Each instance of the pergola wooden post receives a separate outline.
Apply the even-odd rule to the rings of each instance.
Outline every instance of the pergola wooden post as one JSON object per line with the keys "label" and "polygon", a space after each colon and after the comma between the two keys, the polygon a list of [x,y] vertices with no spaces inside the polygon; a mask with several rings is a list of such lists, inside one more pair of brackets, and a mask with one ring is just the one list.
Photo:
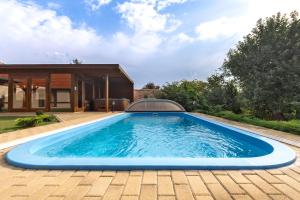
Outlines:
{"label": "pergola wooden post", "polygon": [[106,74],[105,79],[105,104],[106,112],[109,112],[109,76],[110,75]]}

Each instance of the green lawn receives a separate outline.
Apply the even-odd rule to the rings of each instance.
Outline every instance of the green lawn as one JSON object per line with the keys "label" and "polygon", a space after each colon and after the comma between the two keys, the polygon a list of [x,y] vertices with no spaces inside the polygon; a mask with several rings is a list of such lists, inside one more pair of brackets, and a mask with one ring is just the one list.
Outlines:
{"label": "green lawn", "polygon": [[19,126],[18,128],[15,124],[15,120],[20,117],[0,117],[0,133],[2,133],[12,131],[19,129],[21,128]]}
{"label": "green lawn", "polygon": [[209,114],[227,119],[231,120],[250,124],[264,127],[287,132],[295,134],[300,135],[300,120],[280,121],[275,121],[259,119],[252,116],[251,115],[235,114],[229,111],[220,111],[222,112],[214,113],[209,113]]}
{"label": "green lawn", "polygon": [[[7,116],[6,117],[0,116],[0,134],[6,132],[14,131],[20,129],[24,129],[24,127],[20,127],[16,126],[15,120],[21,117]],[[39,125],[44,125],[53,123],[55,122],[45,122]]]}

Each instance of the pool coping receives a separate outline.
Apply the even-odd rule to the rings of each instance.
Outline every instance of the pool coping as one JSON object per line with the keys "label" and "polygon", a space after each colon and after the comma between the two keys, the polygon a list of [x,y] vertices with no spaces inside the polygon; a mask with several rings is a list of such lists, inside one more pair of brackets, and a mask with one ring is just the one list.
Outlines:
{"label": "pool coping", "polygon": [[[6,158],[7,162],[18,167],[36,169],[75,169],[94,170],[98,169],[105,170],[122,170],[145,169],[217,169],[267,169],[285,166],[293,163],[296,159],[296,153],[285,145],[273,140],[260,135],[213,120],[185,112],[185,114],[226,128],[261,140],[271,145],[274,149],[272,153],[264,156],[248,158],[171,158],[167,157],[163,158],[47,158],[34,155],[27,151],[32,143],[30,141],[48,136],[68,130],[78,127],[101,121],[126,114],[127,113],[120,113],[102,118],[52,131],[39,135],[24,139],[20,142],[26,143],[16,147],[11,151],[6,154]],[[27,161],[23,161],[25,156]]]}

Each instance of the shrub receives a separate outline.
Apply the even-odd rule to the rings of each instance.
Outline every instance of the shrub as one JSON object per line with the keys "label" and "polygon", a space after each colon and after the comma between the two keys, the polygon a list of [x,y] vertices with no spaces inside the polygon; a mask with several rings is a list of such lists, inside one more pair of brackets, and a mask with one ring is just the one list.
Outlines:
{"label": "shrub", "polygon": [[45,114],[44,113],[44,111],[40,110],[37,110],[36,113],[37,116]]}
{"label": "shrub", "polygon": [[42,114],[40,114],[34,117],[30,117],[20,118],[16,119],[16,125],[20,127],[32,127],[40,125],[44,123],[53,122],[57,121],[56,120],[56,118],[52,115]]}
{"label": "shrub", "polygon": [[37,125],[37,121],[35,117],[27,117],[25,118],[20,118],[16,119],[16,125],[22,127],[32,127]]}

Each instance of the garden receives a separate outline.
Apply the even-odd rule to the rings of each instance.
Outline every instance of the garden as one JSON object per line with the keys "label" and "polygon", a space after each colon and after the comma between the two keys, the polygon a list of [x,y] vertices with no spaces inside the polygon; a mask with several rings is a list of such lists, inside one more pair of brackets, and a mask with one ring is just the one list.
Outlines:
{"label": "garden", "polygon": [[148,88],[159,89],[154,97],[173,100],[183,105],[188,112],[200,112],[233,120],[297,134],[300,134],[300,24],[300,20],[297,12],[292,12],[289,16],[278,13],[278,14],[258,21],[256,27],[236,45],[233,49],[229,50],[227,56],[219,70],[205,80],[184,80],[167,83],[160,88],[153,83],[149,83],[143,88]]}

